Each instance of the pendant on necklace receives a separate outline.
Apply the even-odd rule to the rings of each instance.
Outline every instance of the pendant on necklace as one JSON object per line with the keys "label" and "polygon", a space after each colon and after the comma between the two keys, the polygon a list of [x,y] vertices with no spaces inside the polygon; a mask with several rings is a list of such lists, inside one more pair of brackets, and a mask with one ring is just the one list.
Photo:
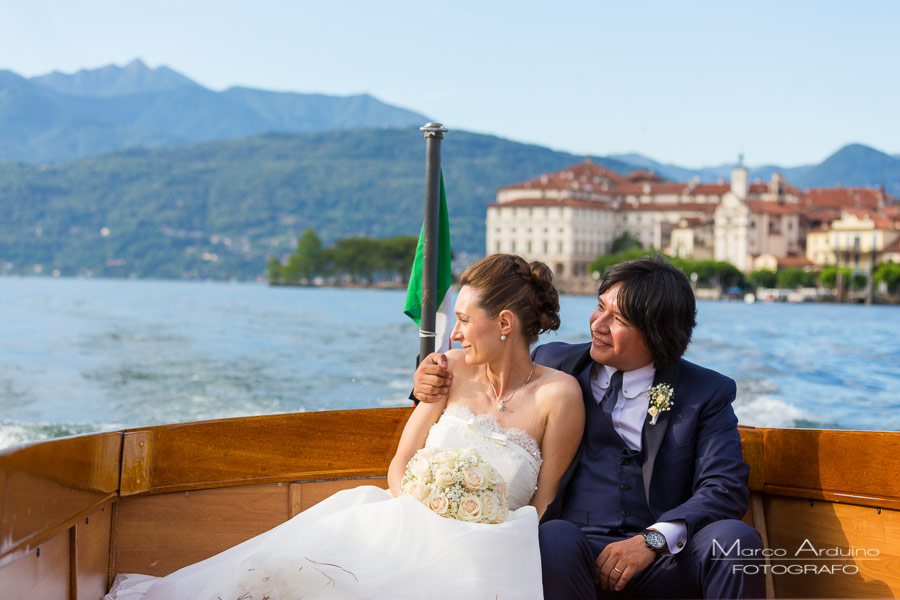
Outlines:
{"label": "pendant on necklace", "polygon": [[499,402],[497,408],[499,412],[504,412],[505,410],[505,405],[501,402],[500,404]]}

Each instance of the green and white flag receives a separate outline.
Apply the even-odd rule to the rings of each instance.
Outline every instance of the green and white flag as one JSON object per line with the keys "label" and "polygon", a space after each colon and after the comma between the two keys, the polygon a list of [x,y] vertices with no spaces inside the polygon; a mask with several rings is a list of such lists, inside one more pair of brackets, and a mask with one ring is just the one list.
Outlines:
{"label": "green and white flag", "polygon": [[[451,256],[449,234],[449,222],[446,198],[442,173],[441,174],[438,236],[437,251],[437,293],[436,298],[437,312],[435,322],[435,352],[444,352],[450,348],[451,315],[452,311],[448,291],[451,285]],[[423,223],[411,272],[404,309],[404,313],[412,319],[420,328],[420,336],[430,335],[432,332],[422,332],[421,326],[422,278],[424,234],[424,223]]]}

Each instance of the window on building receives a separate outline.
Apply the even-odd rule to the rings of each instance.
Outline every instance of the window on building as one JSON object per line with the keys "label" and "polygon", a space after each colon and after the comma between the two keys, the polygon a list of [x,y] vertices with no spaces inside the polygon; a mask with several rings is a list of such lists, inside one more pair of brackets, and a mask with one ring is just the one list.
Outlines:
{"label": "window on building", "polygon": [[516,241],[514,240],[512,241],[511,242],[511,253],[515,253],[516,251]]}
{"label": "window on building", "polygon": [[543,250],[544,254],[547,254],[549,251],[548,246],[548,242],[546,241],[544,241],[543,246]]}
{"label": "window on building", "polygon": [[527,251],[530,255],[532,252],[532,242],[530,239],[527,243]]}
{"label": "window on building", "polygon": [[558,246],[558,251],[559,253],[563,253],[563,242],[561,241],[559,241]]}
{"label": "window on building", "polygon": [[495,251],[496,253],[500,253],[501,251],[501,245],[500,241],[497,241],[495,245]]}

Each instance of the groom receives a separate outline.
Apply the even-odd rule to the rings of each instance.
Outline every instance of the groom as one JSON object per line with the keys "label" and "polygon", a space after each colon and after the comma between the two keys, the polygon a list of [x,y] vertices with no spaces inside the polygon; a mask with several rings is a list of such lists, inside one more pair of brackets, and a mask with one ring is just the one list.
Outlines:
{"label": "groom", "polygon": [[[740,520],[746,511],[748,466],[743,462],[737,420],[731,407],[736,392],[733,380],[682,359],[695,325],[696,310],[693,290],[684,274],[660,257],[645,257],[609,267],[600,282],[598,305],[590,317],[591,342],[583,344],[550,343],[538,347],[532,356],[536,362],[575,375],[582,387],[587,414],[585,430],[579,452],[560,483],[559,492],[542,517],[540,536],[545,599],[592,598],[611,596],[713,598],[765,597],[764,575],[745,575],[739,561],[717,558],[736,544],[747,556],[762,546],[758,533]],[[446,389],[448,373],[438,355],[430,355],[415,374],[415,395],[422,401],[436,400]]]}

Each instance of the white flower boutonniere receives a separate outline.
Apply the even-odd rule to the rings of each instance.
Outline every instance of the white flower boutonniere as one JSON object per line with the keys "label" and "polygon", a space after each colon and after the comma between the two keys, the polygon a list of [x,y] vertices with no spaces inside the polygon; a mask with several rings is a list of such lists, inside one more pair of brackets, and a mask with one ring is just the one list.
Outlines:
{"label": "white flower boutonniere", "polygon": [[670,410],[674,404],[673,400],[674,396],[674,390],[670,385],[662,383],[656,385],[651,388],[649,393],[650,399],[650,403],[648,411],[651,417],[650,425],[656,425],[659,416],[662,412]]}

